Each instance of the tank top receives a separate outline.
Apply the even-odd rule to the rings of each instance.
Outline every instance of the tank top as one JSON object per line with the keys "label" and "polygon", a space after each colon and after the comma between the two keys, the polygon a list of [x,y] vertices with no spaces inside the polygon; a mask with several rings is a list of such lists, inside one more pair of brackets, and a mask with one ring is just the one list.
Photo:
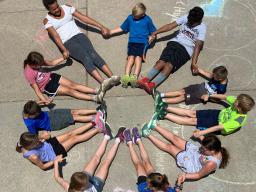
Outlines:
{"label": "tank top", "polygon": [[46,17],[45,17],[48,21],[45,25],[45,29],[49,28],[50,27],[54,27],[61,39],[62,43],[64,43],[70,39],[74,36],[80,33],[81,33],[81,31],[76,24],[74,18],[72,14],[75,12],[75,8],[66,5],[62,5],[61,8],[63,9],[64,13],[65,14],[63,18],[59,19],[57,19],[49,15],[48,13]]}

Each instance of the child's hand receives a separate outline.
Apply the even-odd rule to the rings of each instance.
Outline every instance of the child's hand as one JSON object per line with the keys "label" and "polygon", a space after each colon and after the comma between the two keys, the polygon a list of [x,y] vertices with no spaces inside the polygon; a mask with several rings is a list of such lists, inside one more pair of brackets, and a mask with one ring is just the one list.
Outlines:
{"label": "child's hand", "polygon": [[209,99],[209,95],[207,94],[203,95],[202,95],[201,99],[205,102],[207,102]]}
{"label": "child's hand", "polygon": [[58,155],[58,157],[57,155],[54,161],[55,164],[61,163],[64,159],[62,155]]}
{"label": "child's hand", "polygon": [[102,27],[101,30],[103,36],[109,36],[110,34],[110,30],[108,28],[104,27]]}
{"label": "child's hand", "polygon": [[198,75],[199,74],[198,67],[197,65],[191,65],[191,71],[193,75]]}
{"label": "child's hand", "polygon": [[195,130],[193,134],[193,137],[198,138],[199,138],[203,135],[201,135],[201,131],[197,130]]}
{"label": "child's hand", "polygon": [[150,44],[156,39],[156,35],[153,35],[149,36],[148,44],[149,43]]}
{"label": "child's hand", "polygon": [[62,53],[64,59],[65,59],[69,58],[69,54],[70,54],[68,50],[64,50]]}

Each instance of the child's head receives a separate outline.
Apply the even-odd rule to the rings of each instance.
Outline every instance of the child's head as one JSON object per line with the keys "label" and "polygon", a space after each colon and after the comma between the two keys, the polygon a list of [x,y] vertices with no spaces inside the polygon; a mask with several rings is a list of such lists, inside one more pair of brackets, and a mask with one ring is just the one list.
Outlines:
{"label": "child's head", "polygon": [[226,80],[228,75],[228,71],[227,71],[226,67],[222,66],[217,66],[219,67],[215,67],[212,72],[213,74],[213,79],[222,82],[220,81],[224,81]]}
{"label": "child's head", "polygon": [[225,168],[227,165],[229,161],[229,154],[227,150],[223,147],[221,146],[221,142],[218,138],[217,136],[213,135],[208,135],[202,140],[201,147],[201,152],[205,155],[209,156],[215,154],[219,152],[221,152],[222,156],[222,160],[220,166],[220,168]]}
{"label": "child's head", "polygon": [[49,6],[55,3],[56,2],[58,1],[56,0],[43,0],[43,2],[42,0],[43,4],[47,10],[49,10]]}
{"label": "child's head", "polygon": [[41,111],[41,109],[39,105],[34,101],[31,100],[27,102],[24,106],[23,110],[23,114],[29,117],[30,118],[35,118],[40,115]]}
{"label": "child's head", "polygon": [[142,3],[138,3],[133,7],[132,11],[132,15],[133,15],[135,19],[138,19],[145,15],[146,10],[146,6]]}
{"label": "child's head", "polygon": [[204,13],[203,9],[199,7],[195,7],[190,10],[187,19],[188,17],[188,22],[189,26],[193,26],[201,23],[202,19],[203,19]]}
{"label": "child's head", "polygon": [[248,112],[254,107],[255,103],[254,99],[250,96],[246,94],[242,94],[238,95],[236,100],[235,105],[239,113],[246,114]]}
{"label": "child's head", "polygon": [[20,139],[18,145],[17,143],[16,150],[17,152],[21,152],[22,147],[23,148],[27,150],[31,150],[39,147],[42,145],[42,142],[39,140],[37,135],[36,134],[28,133],[30,132],[27,132],[23,133],[20,137]]}
{"label": "child's head", "polygon": [[42,56],[43,55],[37,52],[30,52],[27,57],[24,61],[24,68],[28,65],[33,68],[37,69],[44,65],[44,57]]}
{"label": "child's head", "polygon": [[152,173],[148,175],[147,179],[148,185],[150,189],[156,191],[160,190],[165,191],[168,186],[169,188],[169,184],[167,176],[164,173],[163,175],[159,173]]}
{"label": "child's head", "polygon": [[71,179],[69,187],[68,192],[73,192],[82,191],[86,189],[88,184],[89,179],[87,175],[85,173],[81,172],[78,172],[74,173],[71,177]]}

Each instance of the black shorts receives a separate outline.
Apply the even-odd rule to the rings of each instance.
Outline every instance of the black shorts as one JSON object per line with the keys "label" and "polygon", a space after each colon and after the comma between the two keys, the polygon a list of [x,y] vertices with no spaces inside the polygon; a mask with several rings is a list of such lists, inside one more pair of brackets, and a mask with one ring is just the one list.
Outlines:
{"label": "black shorts", "polygon": [[189,86],[184,88],[185,92],[185,103],[186,105],[195,104],[201,103],[201,97],[206,94],[208,94],[207,89],[206,91],[205,85],[206,84],[203,83],[199,84],[189,85]]}
{"label": "black shorts", "polygon": [[54,73],[53,72],[50,76],[50,80],[46,85],[44,89],[44,93],[48,96],[50,97],[54,97],[55,96],[60,85],[59,83],[61,76],[61,75]]}
{"label": "black shorts", "polygon": [[210,127],[218,125],[219,123],[218,119],[219,115],[219,114],[221,110],[218,110],[212,109],[210,110],[197,110],[196,113],[197,123],[196,127],[201,130],[206,129]]}
{"label": "black shorts", "polygon": [[145,51],[146,44],[142,43],[135,43],[131,42],[129,43],[128,44],[128,56],[136,56],[134,57],[138,56],[142,57]]}
{"label": "black shorts", "polygon": [[173,41],[171,41],[167,43],[167,45],[163,51],[161,55],[159,60],[170,63],[173,67],[171,73],[173,73],[177,71],[180,68],[189,60],[190,60],[190,57],[184,46],[183,46],[177,42]]}
{"label": "black shorts", "polygon": [[47,139],[46,142],[50,144],[51,144],[52,147],[54,151],[56,156],[61,155],[64,157],[68,156],[67,155],[67,153],[65,149],[59,142],[56,137],[52,137],[54,138]]}
{"label": "black shorts", "polygon": [[139,184],[147,182],[147,177],[145,176],[139,176],[137,179],[137,185],[139,185]]}

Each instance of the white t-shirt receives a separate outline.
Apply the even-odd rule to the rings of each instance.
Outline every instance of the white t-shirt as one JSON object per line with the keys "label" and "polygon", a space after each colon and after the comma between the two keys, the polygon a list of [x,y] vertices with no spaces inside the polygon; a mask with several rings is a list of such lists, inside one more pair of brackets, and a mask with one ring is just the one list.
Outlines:
{"label": "white t-shirt", "polygon": [[179,43],[185,47],[187,51],[190,56],[191,57],[193,53],[196,41],[199,40],[203,41],[205,40],[206,32],[206,25],[203,23],[193,28],[189,28],[187,25],[188,20],[187,17],[189,15],[184,15],[176,20],[176,22],[179,26],[180,24],[180,29],[178,35],[172,39],[171,40],[171,41],[175,41]]}
{"label": "white t-shirt", "polygon": [[61,7],[64,11],[65,16],[61,19],[57,19],[47,14],[46,19],[47,17],[48,21],[45,25],[45,29],[49,28],[50,27],[54,27],[60,37],[62,42],[64,43],[68,40],[72,38],[74,36],[80,33],[81,33],[81,31],[76,24],[74,18],[72,14],[75,12],[75,8],[66,5],[62,5]]}

